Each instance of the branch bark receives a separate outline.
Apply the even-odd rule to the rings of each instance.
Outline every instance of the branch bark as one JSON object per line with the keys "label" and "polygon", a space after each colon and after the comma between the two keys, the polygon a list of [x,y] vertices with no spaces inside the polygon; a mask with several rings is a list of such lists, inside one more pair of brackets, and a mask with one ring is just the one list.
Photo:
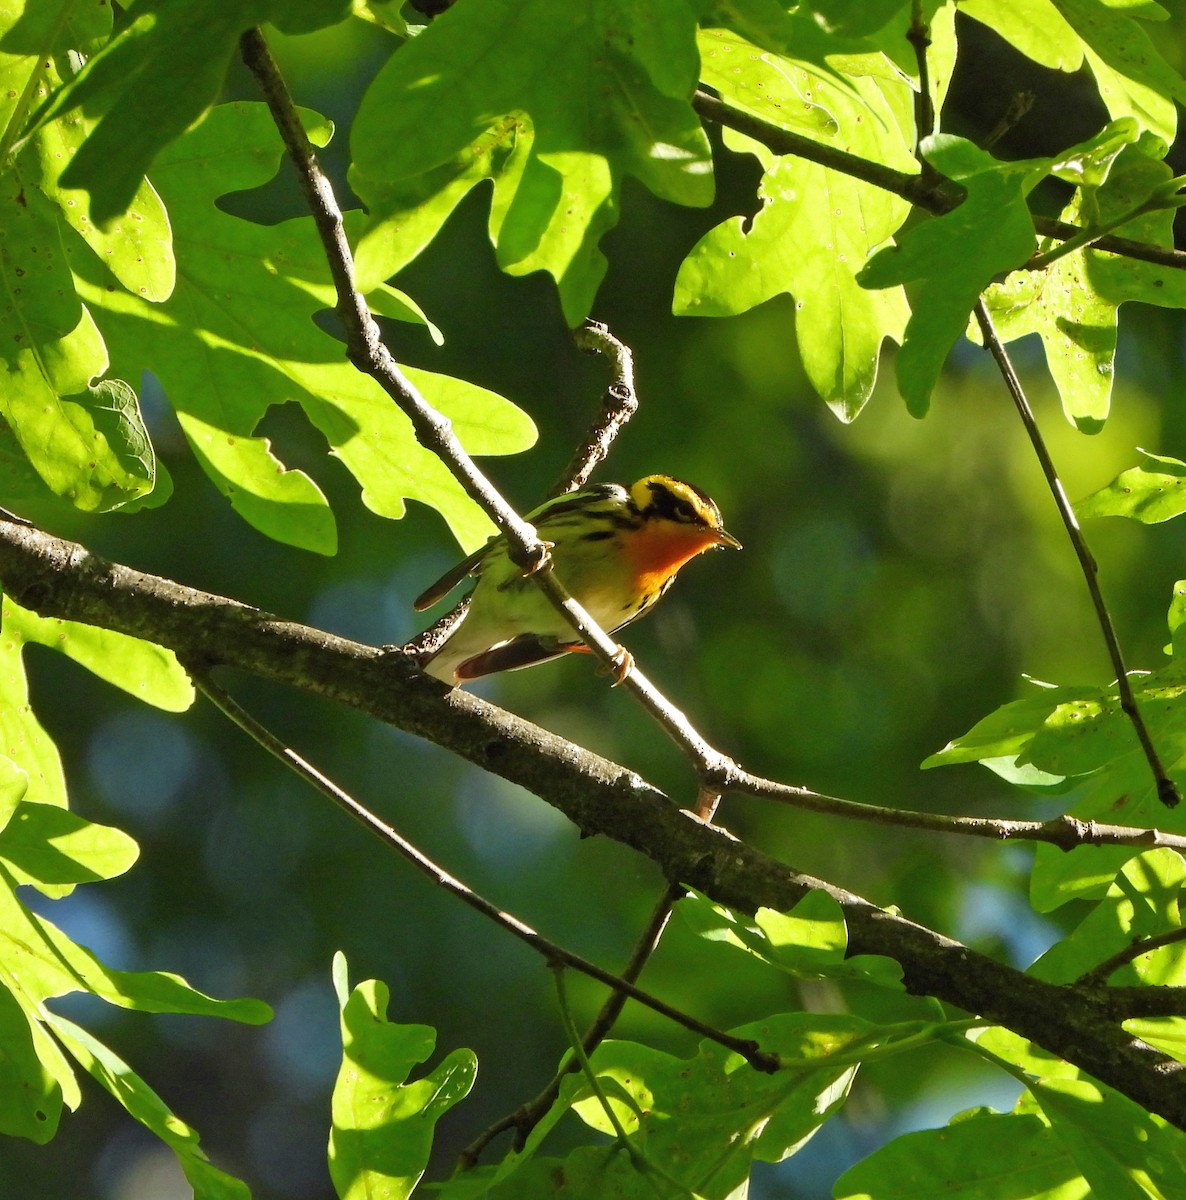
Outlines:
{"label": "branch bark", "polygon": [[1031,977],[828,882],[797,871],[736,840],[729,833],[676,808],[665,795],[636,774],[461,690],[450,691],[418,670],[412,661],[100,558],[79,545],[15,523],[0,521],[0,578],[9,596],[40,614],[88,623],[158,642],[188,660],[225,665],[341,703],[420,736],[530,790],[567,815],[585,835],[605,834],[652,859],[669,880],[696,887],[718,902],[748,913],[764,905],[784,912],[813,890],[824,890],[839,902],[849,927],[849,952],[888,955],[902,964],[905,987],[912,993],[933,996],[1017,1032],[1084,1070],[1180,1128],[1186,1129],[1186,1067],[1120,1028],[1106,990],[1053,985]]}

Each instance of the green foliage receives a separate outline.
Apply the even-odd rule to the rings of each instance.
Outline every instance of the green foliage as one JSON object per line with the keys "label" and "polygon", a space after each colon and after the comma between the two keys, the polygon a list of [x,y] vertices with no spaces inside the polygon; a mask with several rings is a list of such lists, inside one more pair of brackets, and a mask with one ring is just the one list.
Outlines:
{"label": "green foliage", "polygon": [[[0,500],[69,531],[115,528],[115,545],[162,506],[198,494],[185,450],[241,526],[188,527],[162,554],[208,539],[218,570],[255,565],[261,586],[314,576],[308,560],[378,541],[353,510],[394,521],[415,501],[439,514],[464,550],[480,545],[492,526],[382,386],[348,361],[327,252],[312,214],[279,204],[283,144],[268,107],[231,68],[244,31],[270,20],[279,55],[335,55],[365,26],[379,47],[343,138],[319,111],[296,110],[310,143],[334,161],[361,204],[341,217],[363,295],[414,386],[475,455],[518,455],[537,439],[532,416],[479,383],[543,373],[538,345],[514,345],[507,370],[440,371],[461,318],[424,300],[442,241],[466,237],[476,211],[506,275],[542,274],[565,324],[577,325],[613,292],[601,286],[618,260],[678,248],[660,290],[678,316],[751,317],[767,348],[793,339],[808,386],[847,424],[867,409],[889,344],[905,410],[921,419],[960,390],[943,371],[962,338],[977,342],[980,300],[1004,343],[1037,335],[1072,437],[1100,432],[1128,397],[1115,381],[1120,306],[1186,309],[1186,273],[1170,253],[1183,182],[1166,163],[1186,89],[1163,30],[1184,33],[1153,0],[969,0],[926,3],[750,0],[461,0],[433,19],[386,0],[140,0],[117,13],[99,0],[0,3]],[[949,1015],[890,954],[854,953],[840,903],[821,886],[790,911],[737,912],[700,893],[680,902],[693,967],[658,977],[689,1009],[722,990],[733,1031],[779,1059],[767,1075],[709,1039],[690,1055],[638,1040],[602,1041],[585,1071],[567,1074],[550,1109],[503,1159],[428,1185],[444,1197],[744,1197],[755,1165],[790,1160],[843,1111],[857,1079],[918,1062],[975,1060],[1025,1090],[1011,1113],[979,1107],[891,1141],[839,1176],[836,1197],[1181,1196],[1186,1134],[1013,1032]],[[921,600],[889,570],[863,572],[865,544],[897,537],[941,565],[944,496],[969,563],[977,520],[1011,502],[1009,484],[942,465],[959,482],[937,496],[919,453],[907,479],[877,479],[859,535],[838,519],[795,526],[798,476],[841,493],[832,434],[798,426],[784,369],[755,399],[740,382],[742,354],[713,363],[711,409],[650,407],[665,449],[752,483],[747,516],[767,547],[760,572],[729,579],[717,605],[721,625],[755,601],[706,655],[742,690],[735,713],[765,724],[768,745],[816,754],[813,724],[841,714],[821,758],[842,777],[851,743],[874,743],[886,808],[924,783],[894,789],[883,661],[907,662],[911,686],[925,675],[919,645],[960,660],[972,638],[941,586]],[[81,1101],[79,1066],[173,1153],[197,1197],[244,1199],[248,1186],[210,1163],[189,1127],[116,1052],[50,1004],[79,994],[118,1009],[265,1022],[261,1000],[217,1001],[170,972],[111,968],[41,910],[131,870],[140,848],[129,834],[84,816],[93,797],[67,773],[26,677],[26,646],[41,644],[164,713],[188,710],[194,689],[172,653],[126,635],[39,616],[4,597],[0,631],[0,1133],[43,1144]],[[1165,809],[1116,682],[1035,684],[1002,706],[996,697],[959,708],[967,731],[922,765],[987,765],[996,792],[1093,820],[1186,835],[1186,807]],[[351,988],[342,954],[332,967],[344,1051],[331,1103],[328,1172],[341,1198],[421,1195],[443,1118],[466,1114],[478,1058],[458,1049],[414,1079],[435,1048],[434,1027],[388,1020],[389,988],[373,978]],[[1039,846],[1029,877],[1029,905],[1066,922],[1019,964],[1039,979],[1078,988],[1186,986],[1179,853],[1130,845]],[[945,113],[978,24],[1051,73],[1092,128],[1014,155]],[[274,888],[260,907],[319,947],[322,922],[284,892],[312,872],[332,879],[338,942],[366,924],[322,842],[297,820],[267,823],[258,865],[248,815],[254,795],[236,780],[226,804],[244,828],[211,833],[206,852],[238,905],[237,853]],[[1168,663],[1127,677],[1170,777],[1186,786],[1186,581],[1173,589]],[[1077,515],[1162,523],[1185,512],[1182,460],[1140,452],[1140,462],[1078,502]],[[844,615],[817,642],[844,641],[862,621],[877,632],[834,694],[789,647],[834,596]],[[1023,625],[997,598],[1025,572],[1002,554],[968,573],[980,607]],[[1130,1035],[1186,1062],[1186,1016],[1127,1020]],[[717,162],[696,89],[715,91],[747,133],[725,129]],[[485,251],[466,242],[445,274],[453,293],[479,290]],[[635,734],[581,715],[564,699],[562,720],[626,752]],[[824,547],[833,575],[798,581],[800,538]],[[471,1019],[491,1011],[482,960],[463,998]],[[862,884],[852,841],[828,834],[830,860]],[[646,204],[657,213],[641,251],[619,222]],[[400,1002],[455,1000],[445,975],[435,992],[401,980]],[[433,958],[482,959],[442,930],[431,935]],[[921,903],[941,928],[960,919],[936,886]],[[500,362],[504,329],[487,310],[476,333]],[[382,539],[384,560],[411,558],[415,529]],[[410,764],[413,756],[382,746],[383,783]],[[570,411],[539,404],[544,431],[573,426]],[[1069,620],[1079,601],[1053,586],[1044,602]],[[653,373],[674,394],[684,384],[676,356]],[[751,993],[710,969],[724,960],[754,984]],[[98,758],[113,724],[91,709]],[[1107,235],[1145,243],[1141,256],[1119,253]],[[978,412],[962,412],[968,445],[979,437]],[[889,896],[911,868],[877,879]],[[525,856],[516,826],[498,835]],[[368,904],[390,890],[364,881]],[[349,742],[351,768],[371,750]]]}
{"label": "green foliage", "polygon": [[409,1071],[430,1056],[435,1046],[435,1031],[425,1026],[394,1025],[387,1020],[389,992],[385,984],[370,979],[349,990],[345,955],[335,955],[334,984],[341,1011],[343,1058],[333,1096],[329,1156],[330,1170],[338,1196],[345,1200],[401,1200],[411,1194],[427,1166],[435,1123],[470,1092],[478,1065],[471,1051],[455,1050],[425,1077],[408,1083]]}

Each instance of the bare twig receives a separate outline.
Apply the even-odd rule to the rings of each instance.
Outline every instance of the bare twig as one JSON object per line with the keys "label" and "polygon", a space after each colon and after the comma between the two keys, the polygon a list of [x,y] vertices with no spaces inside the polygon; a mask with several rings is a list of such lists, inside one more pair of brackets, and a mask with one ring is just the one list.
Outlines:
{"label": "bare twig", "polygon": [[1168,807],[1175,807],[1181,801],[1177,787],[1169,777],[1156,750],[1133,693],[1115,627],[1100,588],[1097,565],[1089,549],[1075,514],[1009,356],[997,334],[985,301],[981,298],[977,303],[975,313],[985,345],[998,365],[1038,460],[1084,577],[1117,681],[1117,688],[1122,708],[1131,723],[1154,778],[1159,798]]}
{"label": "bare twig", "polygon": [[931,89],[928,54],[931,43],[930,29],[924,17],[922,0],[912,0],[911,11],[911,20],[906,36],[914,51],[918,73],[918,88],[914,96],[914,104],[916,135],[916,157],[919,162],[922,177],[933,185],[939,178],[937,170],[921,154],[921,143],[934,133],[936,117]]}
{"label": "bare twig", "polygon": [[1014,94],[1001,118],[981,143],[981,148],[989,152],[1028,115],[1036,99],[1036,92],[1023,90]]}
{"label": "bare twig", "polygon": [[573,334],[574,343],[585,352],[599,354],[611,365],[613,376],[603,396],[600,414],[580,448],[575,453],[559,482],[549,492],[550,497],[576,490],[584,485],[597,465],[605,459],[613,442],[637,409],[638,403],[634,381],[633,356],[630,348],[614,336],[604,323],[588,320]]}
{"label": "bare twig", "polygon": [[507,537],[512,559],[527,572],[538,571],[547,564],[547,547],[476,468],[453,431],[451,422],[429,404],[399,368],[381,338],[380,332],[355,284],[354,262],[331,183],[323,172],[301,124],[296,108],[259,29],[250,29],[242,35],[240,44],[243,60],[256,79],[293,164],[323,246],[337,298],[336,310],[345,334],[347,357],[360,371],[374,379],[410,419],[418,441],[443,459],[470,497],[481,506]]}
{"label": "bare twig", "polygon": [[418,848],[280,740],[211,679],[207,666],[190,660],[186,665],[197,687],[213,705],[264,749],[405,859],[431,881],[542,955],[548,962],[572,968],[625,995],[691,1031],[742,1055],[755,1069],[771,1073],[778,1068],[778,1057],[762,1051],[756,1042],[731,1036],[669,1005],[626,980],[561,947],[476,892],[427,857]]}

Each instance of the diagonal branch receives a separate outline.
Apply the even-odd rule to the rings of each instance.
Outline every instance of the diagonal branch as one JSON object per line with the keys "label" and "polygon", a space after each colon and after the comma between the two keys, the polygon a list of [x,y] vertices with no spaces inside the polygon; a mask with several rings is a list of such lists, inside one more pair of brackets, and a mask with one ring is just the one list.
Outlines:
{"label": "diagonal branch", "polygon": [[1186,1067],[1122,1030],[1100,990],[1064,987],[1037,980],[826,881],[791,869],[677,807],[637,774],[459,690],[443,693],[439,684],[399,657],[106,561],[78,545],[0,519],[0,580],[14,600],[44,615],[85,622],[155,641],[189,660],[218,662],[353,708],[433,742],[537,794],[564,813],[587,835],[602,833],[652,859],[670,881],[691,885],[728,907],[751,913],[763,906],[786,912],[812,890],[824,890],[842,907],[849,933],[850,954],[880,953],[899,960],[908,992],[933,996],[1017,1032],[1086,1071],[1177,1126],[1186,1130]]}
{"label": "diagonal branch", "polygon": [[[0,585],[18,603],[38,613],[112,629],[168,647],[185,659],[223,662],[347,704],[452,751],[555,802],[546,770],[540,788],[518,774],[527,764],[504,770],[499,738],[527,744],[544,732],[461,690],[446,691],[406,659],[294,622],[284,621],[239,602],[207,593],[103,559],[79,544],[45,533],[23,522],[5,520],[0,509]],[[1003,840],[1042,841],[1066,850],[1082,845],[1121,845],[1137,851],[1162,847],[1186,852],[1186,837],[1157,830],[1060,817],[1046,822],[951,816],[873,806],[758,777],[720,754],[727,767],[727,790],[814,811],[874,824]],[[625,786],[650,790],[641,779],[625,771]],[[559,738],[565,754],[596,757]],[[382,694],[360,700],[359,690],[368,687]],[[332,662],[345,673],[340,684],[330,667]],[[469,723],[475,714],[483,714],[476,726]]]}
{"label": "diagonal branch", "polygon": [[1150,735],[1132,689],[1116,629],[1100,587],[1097,565],[1090,551],[1008,353],[997,334],[986,303],[981,297],[974,311],[985,344],[996,362],[1034,450],[1081,569],[1117,681],[1117,686],[1122,708],[1131,723],[1153,776],[1159,798],[1168,807],[1176,807],[1181,798],[1176,785],[1169,777]]}

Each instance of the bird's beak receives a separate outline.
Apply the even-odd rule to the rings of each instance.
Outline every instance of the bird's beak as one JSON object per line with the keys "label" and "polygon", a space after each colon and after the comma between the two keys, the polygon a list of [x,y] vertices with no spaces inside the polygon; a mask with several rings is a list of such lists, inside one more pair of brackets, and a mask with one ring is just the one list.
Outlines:
{"label": "bird's beak", "polygon": [[743,547],[738,540],[724,530],[718,530],[713,532],[714,542],[719,546],[724,546],[739,550]]}

